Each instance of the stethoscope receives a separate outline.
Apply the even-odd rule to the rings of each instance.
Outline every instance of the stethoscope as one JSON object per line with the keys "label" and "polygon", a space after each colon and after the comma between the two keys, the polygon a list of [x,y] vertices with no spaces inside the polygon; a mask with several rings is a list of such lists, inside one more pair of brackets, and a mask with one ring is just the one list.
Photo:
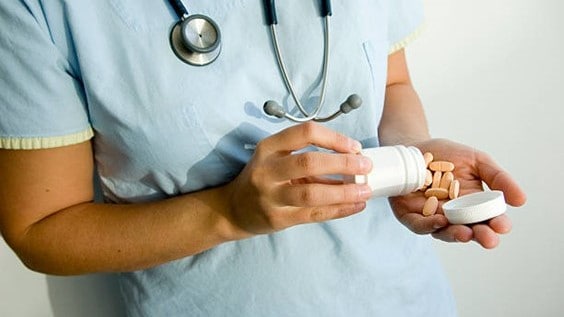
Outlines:
{"label": "stethoscope", "polygon": [[[327,122],[360,107],[363,100],[356,94],[350,95],[333,114],[325,117],[319,117],[325,101],[328,73],[330,37],[330,18],[332,11],[330,0],[321,0],[321,15],[324,19],[324,52],[322,70],[321,94],[314,112],[308,112],[298,98],[292,83],[288,76],[288,72],[281,53],[276,26],[278,22],[276,11],[275,0],[263,0],[267,23],[270,28],[271,38],[280,72],[287,90],[291,95],[302,116],[300,117],[292,115],[274,100],[269,100],[264,103],[263,109],[266,114],[279,118],[284,118],[298,123],[310,121]],[[204,66],[214,62],[221,53],[221,35],[219,27],[210,17],[199,14],[189,14],[187,9],[181,0],[168,0],[179,17],[179,21],[173,26],[170,36],[170,41],[172,49],[178,58],[185,63],[195,66]]]}

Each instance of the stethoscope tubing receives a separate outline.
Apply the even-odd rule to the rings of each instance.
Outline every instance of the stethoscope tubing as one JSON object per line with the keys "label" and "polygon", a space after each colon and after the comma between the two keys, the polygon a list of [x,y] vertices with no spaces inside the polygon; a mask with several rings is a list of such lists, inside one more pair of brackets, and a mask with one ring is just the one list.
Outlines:
{"label": "stethoscope tubing", "polygon": [[[263,0],[263,4],[265,9],[265,14],[268,25],[278,24],[278,20],[277,17],[275,0]],[[320,13],[322,17],[332,16],[332,6],[330,0],[321,0],[321,11]],[[180,1],[176,0],[174,1]]]}
{"label": "stethoscope tubing", "polygon": [[328,117],[324,118],[317,118],[322,109],[324,104],[326,93],[328,74],[328,69],[330,54],[329,48],[330,46],[330,20],[328,15],[324,17],[325,22],[324,43],[324,53],[322,71],[322,84],[320,97],[317,106],[313,112],[314,113],[309,113],[302,104],[298,97],[291,81],[289,78],[288,71],[282,56],[278,39],[276,28],[276,24],[270,24],[271,33],[271,37],[278,65],[285,85],[292,97],[299,110],[304,117],[297,117],[286,114],[284,116],[289,119],[296,122],[305,122],[313,120],[321,122],[325,122]]}
{"label": "stethoscope tubing", "polygon": [[328,78],[328,74],[330,55],[330,16],[332,16],[332,8],[330,0],[321,0],[321,15],[324,19],[324,45],[322,73],[322,83],[320,96],[317,106],[313,112],[308,112],[299,99],[289,77],[288,72],[280,48],[276,27],[278,23],[275,0],[263,0],[265,11],[266,22],[270,26],[272,43],[274,48],[277,62],[285,85],[298,109],[304,117],[298,117],[291,115],[283,111],[283,117],[292,121],[300,123],[309,121],[326,122],[334,119],[343,113],[340,110],[326,117],[318,117],[324,105],[325,101]]}
{"label": "stethoscope tubing", "polygon": [[[279,70],[285,86],[302,116],[300,117],[289,114],[284,108],[274,101],[267,101],[262,108],[269,115],[290,120],[299,123],[311,121],[326,122],[334,119],[342,114],[358,108],[362,103],[362,99],[356,94],[350,95],[337,111],[327,117],[319,117],[325,103],[328,79],[330,56],[330,19],[332,15],[331,0],[321,0],[320,6],[321,16],[324,20],[324,41],[320,96],[315,109],[311,112],[307,111],[300,100],[288,73],[280,47],[277,29],[278,20],[276,12],[275,0],[263,0],[266,21],[270,29],[272,44]],[[218,25],[209,17],[202,15],[190,15],[182,0],[168,0],[180,19],[171,30],[170,40],[173,51],[182,61],[195,66],[203,66],[213,62],[218,57],[221,50],[221,34]],[[214,43],[207,43],[211,39],[215,39]],[[195,21],[203,24],[191,24]],[[198,36],[194,39],[194,34]]]}
{"label": "stethoscope tubing", "polygon": [[183,20],[189,16],[189,13],[186,7],[181,0],[169,0],[169,2],[173,8],[177,15],[181,20]]}

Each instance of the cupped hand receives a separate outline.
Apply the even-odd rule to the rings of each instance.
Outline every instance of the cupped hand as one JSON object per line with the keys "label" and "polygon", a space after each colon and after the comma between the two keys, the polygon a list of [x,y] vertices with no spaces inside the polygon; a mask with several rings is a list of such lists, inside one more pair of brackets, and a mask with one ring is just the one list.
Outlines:
{"label": "cupped hand", "polygon": [[[348,216],[363,211],[372,191],[367,185],[349,184],[323,177],[327,175],[344,175],[367,174],[371,169],[371,160],[358,154],[361,149],[361,143],[315,123],[307,123],[290,127],[259,142],[252,158],[237,178],[225,186],[228,205],[230,223],[244,235],[270,233],[299,224],[324,221]],[[312,145],[331,151],[298,151]]]}
{"label": "cupped hand", "polygon": [[[489,155],[470,147],[444,139],[433,139],[428,141],[412,144],[420,149],[423,153],[430,152],[434,155],[434,160],[442,160],[449,161],[455,164],[454,176],[460,181],[460,196],[483,190],[483,182],[491,189],[503,191],[506,201],[509,205],[517,207],[523,205],[526,200],[526,195],[509,174],[498,166]],[[395,214],[399,221],[412,231],[419,234],[432,234],[435,238],[449,242],[467,242],[474,240],[487,249],[495,248],[499,242],[499,235],[510,232],[512,226],[509,217],[504,214],[481,223],[468,225],[455,225],[449,224],[447,219],[444,215],[440,206],[437,214],[430,216],[423,216],[421,210],[426,199],[422,190],[405,196],[390,198],[390,203]]]}

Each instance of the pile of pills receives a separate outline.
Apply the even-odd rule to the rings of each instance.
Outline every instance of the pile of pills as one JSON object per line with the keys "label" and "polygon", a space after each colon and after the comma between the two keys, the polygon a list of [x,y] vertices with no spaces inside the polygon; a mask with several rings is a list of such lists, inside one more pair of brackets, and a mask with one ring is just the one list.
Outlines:
{"label": "pile of pills", "polygon": [[439,204],[439,200],[454,199],[458,197],[460,189],[460,182],[454,178],[453,172],[455,167],[453,163],[448,161],[434,161],[433,154],[428,152],[423,154],[427,168],[427,173],[425,183],[423,187],[420,190],[424,192],[427,199],[423,207],[422,212],[424,216],[434,215],[437,211]]}

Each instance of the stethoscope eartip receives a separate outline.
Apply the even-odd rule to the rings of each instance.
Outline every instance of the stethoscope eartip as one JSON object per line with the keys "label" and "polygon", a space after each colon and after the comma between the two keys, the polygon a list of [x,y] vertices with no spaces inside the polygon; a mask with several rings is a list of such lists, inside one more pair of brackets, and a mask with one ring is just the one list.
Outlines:
{"label": "stethoscope eartip", "polygon": [[[188,64],[196,66],[203,66],[212,63],[219,55],[221,51],[221,34],[219,26],[209,16],[198,14],[190,15],[181,0],[169,0],[180,19],[172,28],[170,34],[170,42],[172,49],[179,59]],[[267,115],[282,119],[283,118],[299,123],[310,121],[327,122],[360,107],[363,100],[356,94],[350,95],[333,114],[325,117],[319,117],[324,102],[327,79],[327,70],[329,62],[329,17],[332,15],[330,1],[322,2],[322,15],[325,20],[324,52],[321,94],[317,107],[313,112],[306,111],[297,97],[288,75],[281,55],[275,26],[277,22],[274,1],[265,1],[271,31],[272,42],[275,48],[278,64],[288,91],[292,96],[300,111],[303,116],[294,116],[273,100],[266,101],[263,106],[263,110]]]}
{"label": "stethoscope eartip", "polygon": [[264,103],[263,108],[264,112],[268,115],[273,116],[279,118],[284,118],[286,113],[282,106],[281,106],[275,101],[273,100],[269,100]]}
{"label": "stethoscope eartip", "polygon": [[355,109],[359,108],[362,104],[362,98],[357,94],[351,94],[347,99],[346,101]]}
{"label": "stethoscope eartip", "polygon": [[359,95],[355,94],[352,94],[347,98],[345,102],[343,102],[340,106],[340,111],[345,114],[350,112],[351,111],[359,108],[362,104],[362,99]]}

